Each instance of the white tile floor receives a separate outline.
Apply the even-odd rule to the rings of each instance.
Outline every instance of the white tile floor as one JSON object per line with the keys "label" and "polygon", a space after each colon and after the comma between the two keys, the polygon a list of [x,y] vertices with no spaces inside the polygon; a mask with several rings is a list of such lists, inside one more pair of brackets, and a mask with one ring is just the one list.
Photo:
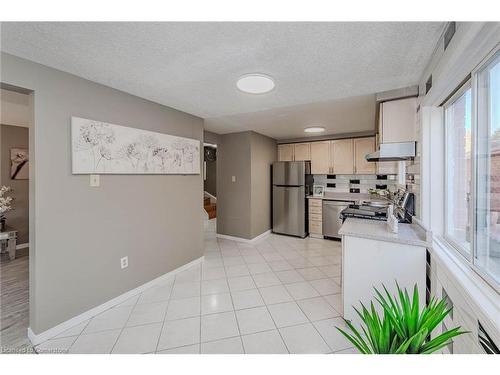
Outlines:
{"label": "white tile floor", "polygon": [[38,352],[98,353],[190,353],[354,353],[352,346],[334,327],[346,327],[341,317],[341,288],[339,284],[341,271],[341,250],[339,242],[314,239],[300,239],[284,236],[270,235],[254,244],[241,243],[216,238],[212,221],[206,223],[205,258],[203,263],[195,266],[158,285],[38,346]]}

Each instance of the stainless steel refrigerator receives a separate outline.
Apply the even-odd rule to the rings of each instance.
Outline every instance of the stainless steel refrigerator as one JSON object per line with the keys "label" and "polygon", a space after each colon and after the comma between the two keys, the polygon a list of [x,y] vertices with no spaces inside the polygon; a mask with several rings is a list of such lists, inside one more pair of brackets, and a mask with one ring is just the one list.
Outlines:
{"label": "stainless steel refrigerator", "polygon": [[273,221],[273,232],[276,233],[296,236],[304,238],[308,233],[308,207],[307,196],[312,193],[313,178],[310,172],[310,162],[306,161],[291,162],[274,162],[272,169],[272,187],[273,209],[272,215]]}

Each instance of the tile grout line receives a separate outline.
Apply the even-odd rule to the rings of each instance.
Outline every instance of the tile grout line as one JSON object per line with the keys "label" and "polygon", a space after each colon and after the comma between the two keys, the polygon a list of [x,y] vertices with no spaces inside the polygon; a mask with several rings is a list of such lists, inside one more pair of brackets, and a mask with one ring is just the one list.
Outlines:
{"label": "tile grout line", "polygon": [[236,309],[235,309],[233,297],[231,293],[229,293],[231,300],[231,301],[233,308],[233,313],[235,317],[237,327],[239,335],[240,343],[241,343],[244,354],[246,354],[245,351],[242,338],[241,337],[241,331],[237,314],[236,313]]}
{"label": "tile grout line", "polygon": [[[235,292],[239,292],[237,291],[231,291],[231,288],[229,288],[229,291],[233,306],[233,311],[236,315],[236,311],[248,309],[252,308],[248,308],[236,310],[234,308],[234,303],[233,298],[231,293]],[[254,289],[258,289],[257,290],[262,299],[262,296],[258,287],[257,286],[254,288],[240,290],[242,291]],[[240,331],[240,336],[235,336],[224,338],[226,339],[240,337],[240,339],[242,338],[241,333]],[[324,296],[320,295],[325,302],[330,306],[331,306],[334,311],[336,311],[324,298]],[[254,277],[255,276],[251,274],[249,275],[253,282],[255,283]],[[213,279],[216,280],[226,280],[226,284],[228,279],[226,272],[226,276],[225,279]],[[309,322],[314,325],[310,319],[308,318],[306,314],[304,314]],[[222,340],[223,339],[219,339],[215,340],[207,341],[208,342],[213,342]],[[280,279],[280,284],[286,287],[287,284],[283,284],[283,283]],[[269,312],[268,306],[269,305],[265,304],[263,305],[266,306],[267,311]],[[271,317],[275,326],[276,326],[274,319],[271,314]],[[254,332],[256,333],[269,331],[271,330],[263,330],[265,331]],[[218,294],[222,294],[220,293],[212,293],[208,295]],[[269,263],[264,259],[266,264],[269,266]],[[240,256],[242,256],[241,253],[241,249],[237,249],[240,251]],[[324,279],[329,279],[331,278],[326,275],[327,277]],[[295,303],[296,303],[296,299],[292,297]],[[239,323],[237,319],[238,329],[239,327]],[[271,267],[271,269],[274,274],[275,272]],[[286,348],[286,344],[283,339],[283,341]],[[280,335],[281,337],[281,334],[278,329],[277,329]],[[190,345],[186,345],[184,346],[179,346],[182,347],[188,346]],[[324,339],[320,333],[320,335],[324,341]],[[237,277],[244,277],[242,276],[234,276]],[[299,305],[299,308],[302,312],[302,310]],[[222,261],[224,257],[221,256]],[[247,264],[245,260],[245,265],[249,265]],[[224,265],[224,271],[226,267]],[[201,291],[200,293],[200,299],[201,297]],[[331,349],[328,345],[326,346],[330,348]],[[316,290],[314,287],[312,288]],[[206,315],[210,315],[212,314],[208,314]],[[309,282],[308,280],[305,281]],[[295,266],[294,269],[296,269]],[[246,276],[248,275],[243,275]],[[218,313],[213,313],[216,314]]]}
{"label": "tile grout line", "polygon": [[[202,326],[202,311],[201,313],[202,305],[202,291],[203,271],[203,261],[200,267],[200,288],[199,307],[200,305],[199,312],[199,337],[198,350],[198,354],[201,354],[201,346]],[[219,248],[218,244],[217,245]]]}
{"label": "tile grout line", "polygon": [[[34,350],[36,354],[39,354],[36,349],[36,348],[44,343],[49,342],[49,341],[64,338],[69,338],[74,337],[75,339],[72,343],[67,349],[69,353],[69,351],[79,337],[81,336],[88,325],[92,320],[95,317],[89,318],[82,330],[79,334],[73,336],[61,337],[60,338],[56,337],[51,338],[46,340],[39,344],[33,347]],[[74,328],[74,326],[73,326],[62,332],[61,333],[61,334],[65,332],[70,329]]]}
{"label": "tile grout line", "polygon": [[[302,307],[298,304],[293,296],[292,295],[292,299],[293,299],[295,303],[302,312],[306,318],[313,327],[315,330],[319,335],[323,341],[326,346],[331,350],[333,350],[332,349],[325,340],[324,338],[313,323],[310,319],[308,315],[303,311]],[[311,285],[318,293],[320,292],[316,290],[311,283]],[[280,334],[281,337],[281,332],[278,328],[278,331]],[[324,301],[329,305],[330,305],[326,300]],[[285,342],[283,338],[282,337],[284,343]],[[285,289],[287,289],[286,287],[285,285]]]}
{"label": "tile grout line", "polygon": [[168,299],[166,309],[164,314],[162,323],[157,341],[154,352],[156,354],[158,350],[158,346],[163,332],[163,330],[165,323],[169,307],[172,300],[171,297],[175,283],[175,278],[174,276],[174,281],[170,290],[169,298]]}
{"label": "tile grout line", "polygon": [[283,343],[289,355],[290,353],[290,351],[278,327],[277,326],[275,321],[270,312],[266,302],[265,301],[262,295],[260,290],[255,283],[255,280],[253,280],[253,276],[251,275],[253,281],[257,288],[257,290],[262,300],[263,301],[267,311],[270,316]]}
{"label": "tile grout line", "polygon": [[[233,336],[230,338],[239,337],[243,346],[241,331],[238,320],[236,315],[236,311],[255,308],[256,307],[251,307],[243,309],[236,310],[232,293],[237,292],[254,289],[255,288],[244,289],[237,291],[232,292],[230,287],[229,289],[228,278],[224,258],[231,258],[231,256],[227,256],[225,257],[221,253],[222,268],[225,276],[226,277],[208,280],[205,281],[221,280],[225,280],[228,285],[228,292],[230,295],[233,311],[232,311],[235,316],[238,330],[240,336]],[[272,330],[276,329],[280,335],[287,350],[289,353],[289,350],[274,319],[270,313],[269,306],[262,298],[262,294],[259,288],[255,283],[255,278],[257,274],[253,274],[249,273],[250,278],[254,284],[256,289],[263,301],[267,311],[271,317],[272,320],[275,327]],[[124,326],[122,327],[118,336],[110,352],[112,352],[123,333],[125,329],[135,308],[139,305],[139,301],[143,293],[140,293],[135,303],[132,307]],[[163,317],[162,326],[158,339],[155,352],[157,352],[160,338],[164,326],[167,322],[167,318],[166,318],[171,301],[173,301],[172,297],[172,293],[173,285],[167,302],[167,306]],[[201,308],[202,296],[201,288],[203,280],[202,274],[203,268],[203,263],[200,267],[200,274],[201,274],[199,283],[200,291],[200,311],[199,315],[200,319],[200,346],[199,350],[201,353],[201,319],[202,315]],[[268,243],[271,248],[283,258],[278,261],[283,261],[287,263],[294,268],[290,269],[296,272],[297,268],[288,263],[287,258],[283,257],[283,252],[287,252],[284,250],[279,250],[273,245],[271,241],[267,242],[267,241],[260,244]],[[264,261],[262,264],[266,264],[270,269],[269,273],[271,273],[280,280],[280,284],[276,284],[283,286],[288,293],[289,293],[286,287],[289,284],[284,283],[277,275],[275,270],[271,268],[269,262],[276,262],[279,260],[269,261],[263,257]],[[239,255],[234,255],[241,257],[243,261],[241,265],[246,267],[248,270],[248,264],[244,257],[243,258],[242,249],[236,246],[236,250],[238,250]],[[80,333],[76,337],[74,341],[69,348],[71,348],[81,335],[82,336],[84,331],[93,319],[89,319],[87,323]],[[326,300],[324,296],[320,292],[320,296],[325,303],[329,306],[337,313],[338,313],[332,305]],[[306,317],[308,322],[313,325],[316,330],[323,340],[325,339],[323,337],[306,314],[304,314]],[[303,255],[299,253],[294,246],[291,246],[293,251],[297,251],[298,255],[299,255],[307,261],[307,255]],[[320,251],[320,254],[324,254],[324,250],[327,248],[322,248],[318,249],[310,249],[313,251]],[[250,247],[253,248],[262,256],[261,250],[256,247]],[[310,284],[310,280],[304,280],[307,282],[311,285],[313,289],[319,292],[312,284]],[[218,253],[222,252],[220,246],[217,241],[217,245],[219,249]],[[148,325],[151,323],[145,323],[143,324],[134,325],[136,326]],[[324,279],[328,280],[332,278],[327,275]],[[213,295],[220,294],[222,293],[211,293],[207,295]],[[270,331],[271,330],[263,330],[255,333]],[[207,315],[217,314],[222,312],[215,312]],[[218,341],[222,339],[212,340],[206,342]],[[296,303],[296,299],[292,297],[293,301]],[[174,279],[174,284],[179,281]],[[302,308],[299,305],[299,309],[303,312]],[[187,319],[185,318],[180,318],[174,320]],[[319,266],[312,265],[318,269]],[[317,255],[320,256],[328,256],[326,255]],[[307,253],[307,249],[303,251]],[[242,276],[234,276],[237,277],[244,277]],[[328,343],[326,347],[329,347]],[[331,281],[336,283],[334,280]],[[182,300],[183,298],[178,299]],[[268,252],[267,250],[264,252]]]}
{"label": "tile grout line", "polygon": [[109,353],[107,354],[112,354],[113,351],[117,343],[123,332],[123,331],[127,326],[128,321],[129,321],[132,314],[135,308],[138,304],[138,302],[141,297],[143,293],[144,292],[141,292],[135,303],[130,311],[130,312],[124,325],[121,329],[119,334],[114,343]]}
{"label": "tile grout line", "polygon": [[71,349],[76,342],[83,334],[83,333],[87,327],[93,319],[92,317],[91,319],[89,319],[85,325],[85,326],[82,330],[76,337],[76,338],[68,348],[68,353],[69,353]]}

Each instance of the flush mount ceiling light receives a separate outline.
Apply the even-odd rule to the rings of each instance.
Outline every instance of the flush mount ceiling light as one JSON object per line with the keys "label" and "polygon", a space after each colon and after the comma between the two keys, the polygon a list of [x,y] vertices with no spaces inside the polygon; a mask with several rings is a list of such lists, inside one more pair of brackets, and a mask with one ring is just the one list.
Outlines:
{"label": "flush mount ceiling light", "polygon": [[270,77],[266,75],[257,73],[242,75],[238,80],[236,84],[238,89],[243,92],[253,94],[262,94],[267,93],[273,90],[275,86],[274,80]]}
{"label": "flush mount ceiling light", "polygon": [[324,127],[313,126],[315,127],[308,127],[304,129],[304,132],[307,133],[318,133],[326,131]]}

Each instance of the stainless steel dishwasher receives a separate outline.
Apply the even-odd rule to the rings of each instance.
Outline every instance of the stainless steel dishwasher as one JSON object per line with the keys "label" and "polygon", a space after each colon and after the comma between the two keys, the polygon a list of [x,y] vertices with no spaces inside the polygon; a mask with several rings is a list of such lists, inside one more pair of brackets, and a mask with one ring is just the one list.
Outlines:
{"label": "stainless steel dishwasher", "polygon": [[355,203],[351,201],[337,201],[323,200],[322,215],[323,213],[323,236],[327,237],[336,238],[342,238],[338,233],[339,230],[342,225],[342,220],[340,216],[341,211],[349,206],[349,205]]}

